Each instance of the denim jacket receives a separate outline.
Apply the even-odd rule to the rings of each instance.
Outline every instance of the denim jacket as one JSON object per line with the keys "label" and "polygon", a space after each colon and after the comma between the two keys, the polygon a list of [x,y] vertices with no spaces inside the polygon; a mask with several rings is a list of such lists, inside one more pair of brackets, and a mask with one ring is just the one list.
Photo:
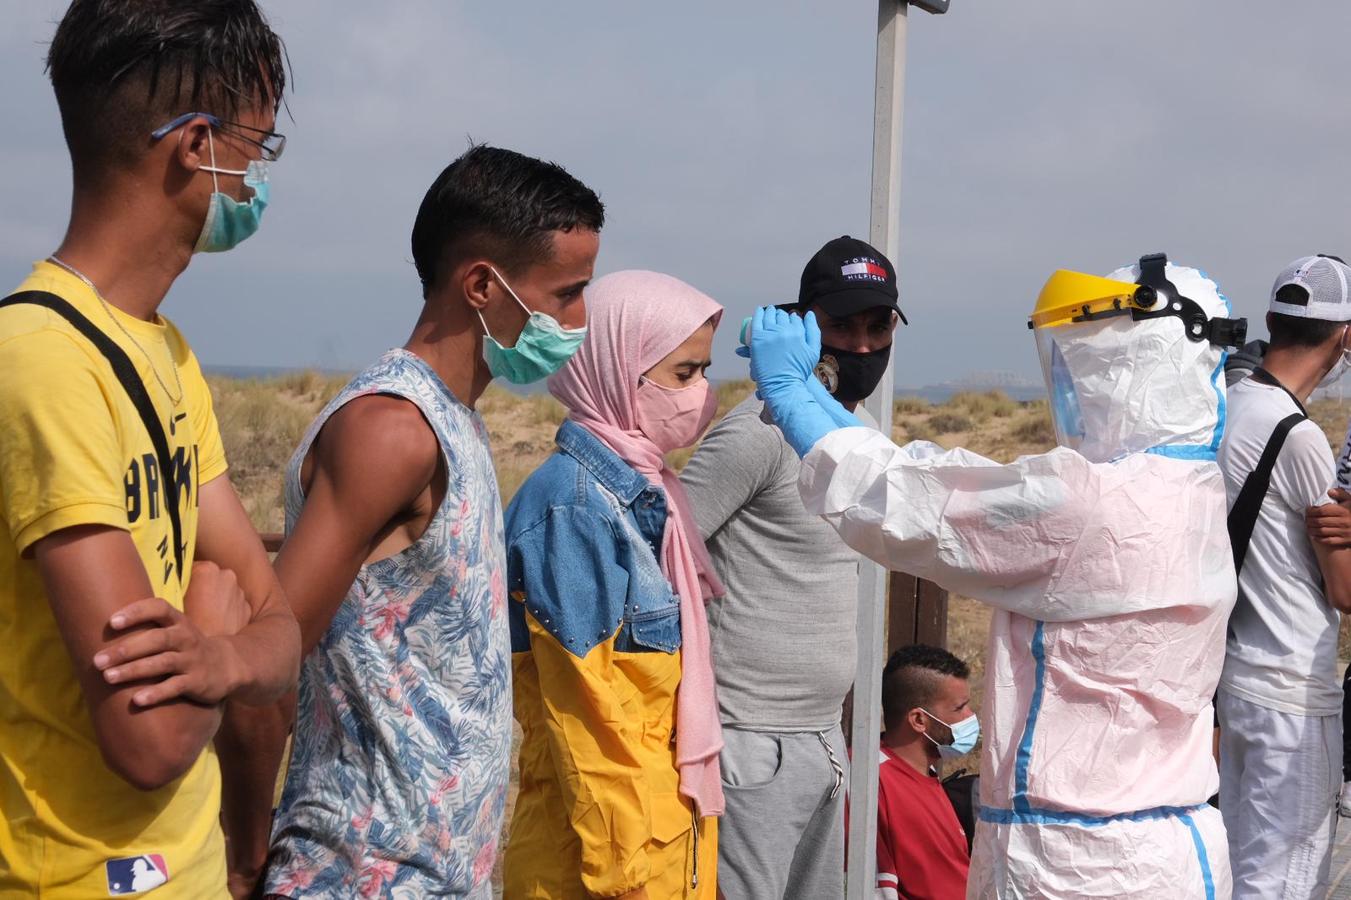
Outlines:
{"label": "denim jacket", "polygon": [[511,633],[514,714],[521,727],[519,791],[504,866],[504,896],[565,898],[622,895],[643,886],[651,898],[713,898],[715,878],[694,883],[692,865],[697,855],[710,872],[716,865],[716,824],[695,830],[691,802],[680,795],[675,743],[675,702],[682,675],[679,604],[658,562],[668,512],[666,496],[580,425],[565,421],[557,436],[558,451],[526,480],[507,512],[509,627]]}
{"label": "denim jacket", "polygon": [[515,602],[508,604],[513,654],[530,650],[530,639],[524,616],[527,610],[568,652],[583,658],[593,647],[614,639],[614,649],[621,652],[659,651],[673,654],[680,646],[679,601],[658,564],[667,514],[665,491],[637,472],[581,425],[565,420],[555,439],[559,450],[526,480],[507,510],[508,588]]}

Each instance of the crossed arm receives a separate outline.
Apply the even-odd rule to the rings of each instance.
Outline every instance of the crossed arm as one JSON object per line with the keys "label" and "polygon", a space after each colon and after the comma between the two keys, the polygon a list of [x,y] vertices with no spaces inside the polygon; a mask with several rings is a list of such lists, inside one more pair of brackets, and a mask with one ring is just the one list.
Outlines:
{"label": "crossed arm", "polygon": [[1328,603],[1340,612],[1351,613],[1351,492],[1334,487],[1327,495],[1336,502],[1307,508],[1305,516],[1306,525],[1324,580],[1325,595]]}
{"label": "crossed arm", "polygon": [[[295,624],[229,480],[221,476],[200,488],[199,558],[206,561],[193,567],[182,612],[157,597],[128,532],[99,524],[62,529],[34,543],[33,552],[49,601],[82,688],[103,758],[114,772],[141,790],[153,790],[174,781],[190,768],[216,732],[226,699],[255,704],[270,702],[294,685],[298,663],[298,637]],[[243,528],[256,546],[256,558],[250,558]]]}

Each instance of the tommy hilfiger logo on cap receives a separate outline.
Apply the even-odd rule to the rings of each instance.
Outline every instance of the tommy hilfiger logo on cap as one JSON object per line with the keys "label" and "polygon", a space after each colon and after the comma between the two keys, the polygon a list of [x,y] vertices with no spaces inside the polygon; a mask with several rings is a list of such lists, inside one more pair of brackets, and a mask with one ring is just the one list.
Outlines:
{"label": "tommy hilfiger logo on cap", "polygon": [[823,314],[839,318],[847,317],[872,308],[888,308],[894,310],[904,322],[905,318],[898,305],[895,270],[884,255],[866,242],[845,235],[828,242],[814,254],[804,267],[800,281],[796,307],[799,311],[817,306]]}
{"label": "tommy hilfiger logo on cap", "polygon": [[845,261],[841,268],[841,275],[845,278],[852,281],[863,280],[870,280],[885,283],[887,279],[887,270],[875,259],[868,257],[856,257]]}

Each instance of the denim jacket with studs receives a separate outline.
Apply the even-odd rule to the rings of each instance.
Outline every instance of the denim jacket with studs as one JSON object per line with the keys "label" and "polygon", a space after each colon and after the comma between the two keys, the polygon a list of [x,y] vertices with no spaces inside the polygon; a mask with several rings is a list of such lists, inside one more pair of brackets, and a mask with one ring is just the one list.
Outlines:
{"label": "denim jacket with studs", "polygon": [[508,561],[509,622],[513,654],[530,650],[530,638],[525,618],[527,611],[564,649],[580,658],[598,645],[613,639],[617,652],[674,652],[680,648],[680,603],[660,568],[659,555],[667,514],[665,491],[631,467],[584,427],[565,420],[556,437],[558,450],[522,485],[505,514]]}

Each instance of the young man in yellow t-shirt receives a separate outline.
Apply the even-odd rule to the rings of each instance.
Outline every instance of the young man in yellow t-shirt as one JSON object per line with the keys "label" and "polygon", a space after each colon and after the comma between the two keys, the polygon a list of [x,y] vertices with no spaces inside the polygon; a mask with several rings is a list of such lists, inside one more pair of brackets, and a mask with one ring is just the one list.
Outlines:
{"label": "young man in yellow t-shirt", "polygon": [[[0,897],[106,897],[155,890],[177,897],[226,897],[226,852],[221,830],[221,764],[232,776],[229,737],[234,705],[271,703],[296,684],[299,630],[229,478],[208,388],[187,341],[156,310],[195,250],[224,250],[251,234],[268,196],[262,163],[279,156],[283,139],[271,131],[284,83],[281,46],[252,0],[185,5],[174,0],[75,0],[55,32],[48,61],[71,157],[74,183],[70,225],[61,245],[17,288],[23,302],[0,304],[0,509],[7,531],[0,538],[0,807]],[[109,358],[127,358],[149,403],[139,410]],[[116,345],[107,352],[62,310]],[[162,430],[165,444],[157,448],[150,432]]]}

